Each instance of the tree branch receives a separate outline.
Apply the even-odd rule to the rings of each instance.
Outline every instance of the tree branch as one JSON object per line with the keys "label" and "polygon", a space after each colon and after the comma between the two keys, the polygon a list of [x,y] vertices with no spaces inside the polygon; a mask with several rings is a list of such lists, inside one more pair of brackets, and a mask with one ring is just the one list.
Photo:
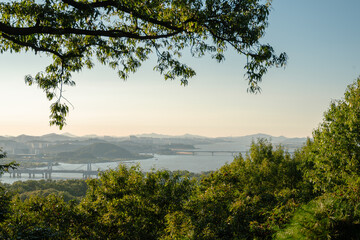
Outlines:
{"label": "tree branch", "polygon": [[[132,8],[130,8],[120,4],[120,2],[110,0],[106,1],[89,3],[85,3],[77,2],[73,0],[63,0],[61,1],[71,6],[80,10],[89,10],[95,8],[104,7],[108,7],[110,6],[116,8],[116,9],[121,11],[132,15],[135,17],[150,23],[165,27],[171,30],[176,31],[184,31],[185,29],[181,27],[173,26],[172,22],[163,21],[144,15]],[[182,24],[187,24],[187,23],[195,21],[196,20],[192,17],[183,22]]]}
{"label": "tree branch", "polygon": [[4,33],[1,33],[1,36],[6,39],[21,46],[28,47],[32,48],[33,50],[41,52],[45,52],[53,54],[60,58],[63,58],[63,54],[62,56],[59,52],[46,48],[42,47],[39,47],[33,44],[26,42],[21,41]]}
{"label": "tree branch", "polygon": [[83,35],[90,36],[95,36],[108,37],[121,38],[121,37],[141,40],[156,39],[167,38],[175,35],[181,32],[177,31],[166,34],[154,35],[140,35],[133,33],[127,32],[120,30],[91,30],[72,28],[57,28],[36,26],[32,27],[13,27],[6,24],[0,22],[0,31],[9,35],[26,36],[28,35],[39,34],[64,35],[69,34]]}

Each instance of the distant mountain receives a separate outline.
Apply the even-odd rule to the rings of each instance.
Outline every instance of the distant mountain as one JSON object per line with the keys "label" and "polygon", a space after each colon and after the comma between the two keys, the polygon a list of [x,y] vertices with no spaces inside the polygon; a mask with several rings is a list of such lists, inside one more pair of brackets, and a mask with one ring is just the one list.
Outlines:
{"label": "distant mountain", "polygon": [[56,133],[50,133],[52,134],[47,134],[40,137],[39,138],[44,141],[54,142],[61,141],[66,141],[73,140],[73,137],[68,136],[64,135],[54,134]]}
{"label": "distant mountain", "polygon": [[129,139],[129,137],[122,137],[108,136],[104,136],[103,138],[104,140],[109,142],[114,141],[112,142],[124,141]]}
{"label": "distant mountain", "polygon": [[70,133],[66,132],[67,133],[62,133],[61,135],[74,138],[75,138],[79,137]]}
{"label": "distant mountain", "polygon": [[31,136],[23,134],[21,135],[20,135],[16,137],[12,137],[11,139],[18,142],[26,142],[40,140],[40,137],[36,136]]}
{"label": "distant mountain", "polygon": [[61,143],[47,146],[41,149],[40,153],[50,154],[54,154],[58,153],[75,151],[84,146],[79,143],[68,142],[70,143],[64,142],[66,143]]}
{"label": "distant mountain", "polygon": [[179,138],[192,138],[192,139],[196,138],[205,139],[209,137],[206,137],[198,135],[186,134],[179,136],[176,137]]}
{"label": "distant mountain", "polygon": [[276,143],[289,140],[290,139],[298,139],[295,141],[302,141],[307,139],[305,138],[289,138],[282,136],[277,136],[279,137],[269,135],[267,134],[257,133],[259,134],[254,134],[250,135],[235,137],[221,137],[216,139],[220,139],[233,141],[235,140],[238,141],[250,141],[250,143],[253,139],[254,141],[260,138],[264,138],[270,140],[272,141],[270,142]]}
{"label": "distant mountain", "polygon": [[156,138],[170,138],[173,136],[160,134],[154,133],[151,133],[147,134],[141,134],[133,135],[137,137],[141,137]]}
{"label": "distant mountain", "polygon": [[175,136],[177,135],[166,135],[154,133],[149,133],[151,134],[138,134],[134,136],[138,137],[142,137],[155,138],[186,138],[202,138],[200,139],[209,138],[207,137],[202,136],[187,134],[181,135]]}
{"label": "distant mountain", "polygon": [[96,138],[89,138],[85,140],[81,140],[82,145],[88,145],[96,143],[108,143],[108,142],[102,139]]}
{"label": "distant mountain", "polygon": [[272,143],[276,145],[280,144],[289,149],[295,150],[294,149],[302,147],[306,142],[307,138],[288,138],[283,136],[279,136],[277,137],[266,134],[258,133],[260,134],[256,134],[238,137],[229,137],[217,138],[217,139],[230,142],[235,142],[245,146],[250,146],[251,142],[253,141],[257,141],[257,139],[264,138],[268,140]]}
{"label": "distant mountain", "polygon": [[94,134],[91,134],[87,135],[81,136],[81,138],[89,138],[87,139],[92,138],[99,138],[99,136]]}

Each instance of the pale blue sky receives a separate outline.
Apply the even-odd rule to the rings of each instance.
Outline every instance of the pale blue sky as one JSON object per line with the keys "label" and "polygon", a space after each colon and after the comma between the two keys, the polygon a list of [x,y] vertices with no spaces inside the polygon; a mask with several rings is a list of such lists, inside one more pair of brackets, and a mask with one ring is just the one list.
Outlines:
{"label": "pale blue sky", "polygon": [[144,64],[143,68],[124,82],[117,77],[116,72],[109,68],[98,65],[92,70],[86,70],[72,77],[77,81],[77,87],[67,88],[65,95],[74,106],[69,115],[67,125],[63,131],[58,131],[56,127],[49,127],[49,103],[40,89],[24,85],[24,75],[41,71],[49,60],[45,57],[35,56],[31,53],[23,54],[0,54],[0,100],[1,104],[0,121],[0,135],[14,135],[25,134],[40,135],[52,132],[62,133],[69,132],[78,135],[92,134],[124,136],[133,134],[154,132],[164,134],[178,135],[188,133],[214,137],[219,136],[238,136],[257,133],[265,133],[277,136],[299,137],[310,136],[312,131],[322,120],[322,116],[332,99],[338,99],[342,97],[347,85],[353,82],[360,74],[360,0],[336,0],[274,0],[269,20],[270,24],[263,42],[271,44],[278,53],[285,51],[289,57],[288,66],[284,69],[271,69],[263,79],[262,94],[254,95],[248,93],[243,68],[244,58],[229,50],[224,63],[219,64],[208,57],[197,59],[186,57],[182,59],[197,71],[197,76],[189,81],[189,86],[183,87],[176,81],[164,81],[157,72],[153,72],[151,62]]}

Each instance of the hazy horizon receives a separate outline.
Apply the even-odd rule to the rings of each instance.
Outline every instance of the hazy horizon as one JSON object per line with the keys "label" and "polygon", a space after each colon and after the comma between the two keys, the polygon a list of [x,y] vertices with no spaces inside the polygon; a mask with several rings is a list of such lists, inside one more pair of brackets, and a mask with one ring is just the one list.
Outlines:
{"label": "hazy horizon", "polygon": [[243,137],[257,135],[265,135],[273,137],[297,138],[303,138],[310,137],[312,136],[304,136],[292,137],[281,135],[273,135],[265,133],[257,133],[241,135],[227,136],[209,136],[187,133],[176,135],[151,132],[153,133],[128,134],[130,135],[105,135],[97,134],[93,133],[81,135],[73,134],[69,132],[62,132],[58,133],[54,132],[48,132],[50,133],[40,134],[28,134],[24,133],[16,135],[0,135],[2,137],[17,137],[25,135],[26,136],[30,136],[39,137],[53,134],[66,136],[73,137],[89,137],[93,136],[102,137],[114,137],[119,138],[133,136],[141,136],[154,135],[160,137],[162,136],[167,137],[181,137],[188,136],[210,138],[223,138],[232,137],[234,138],[239,137]]}

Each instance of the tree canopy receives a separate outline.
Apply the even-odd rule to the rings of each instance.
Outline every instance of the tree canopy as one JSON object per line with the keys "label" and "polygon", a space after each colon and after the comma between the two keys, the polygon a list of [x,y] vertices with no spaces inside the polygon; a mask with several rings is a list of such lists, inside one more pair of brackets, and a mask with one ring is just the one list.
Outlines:
{"label": "tree canopy", "polygon": [[[19,165],[14,162],[9,162],[11,163],[4,164],[0,164],[0,176],[10,168],[14,169],[15,168]],[[3,151],[1,147],[0,150],[0,160],[4,158],[6,158],[6,152]]]}
{"label": "tree canopy", "polygon": [[353,182],[359,181],[360,152],[360,77],[356,81],[348,86],[343,99],[332,101],[329,108],[324,114],[323,122],[319,126],[313,133],[313,141],[309,141],[307,145],[303,150],[303,157],[309,168],[308,177],[318,191],[325,192],[333,191],[339,186],[347,185]]}
{"label": "tree canopy", "polygon": [[229,47],[234,49],[238,54],[246,56],[245,73],[249,86],[248,91],[253,92],[260,91],[259,83],[269,67],[285,65],[287,60],[286,53],[276,54],[269,44],[261,44],[259,40],[264,35],[272,1],[252,0],[156,0],[152,1],[124,0],[17,0],[0,2],[0,52],[12,52],[31,51],[52,56],[53,61],[45,70],[33,76],[27,75],[24,80],[30,85],[35,84],[46,93],[46,97],[52,102],[51,107],[50,124],[62,128],[66,122],[65,116],[70,112],[62,92],[65,85],[76,85],[71,75],[85,68],[91,69],[94,65],[94,57],[101,63],[117,70],[120,78],[125,79],[139,68],[144,61],[153,56],[158,58],[154,70],[158,71],[167,79],[180,79],[182,85],[186,85],[189,79],[196,74],[193,69],[179,60],[184,49],[190,49],[192,56],[200,57],[209,54],[216,60],[220,62],[224,60],[224,53]]}

